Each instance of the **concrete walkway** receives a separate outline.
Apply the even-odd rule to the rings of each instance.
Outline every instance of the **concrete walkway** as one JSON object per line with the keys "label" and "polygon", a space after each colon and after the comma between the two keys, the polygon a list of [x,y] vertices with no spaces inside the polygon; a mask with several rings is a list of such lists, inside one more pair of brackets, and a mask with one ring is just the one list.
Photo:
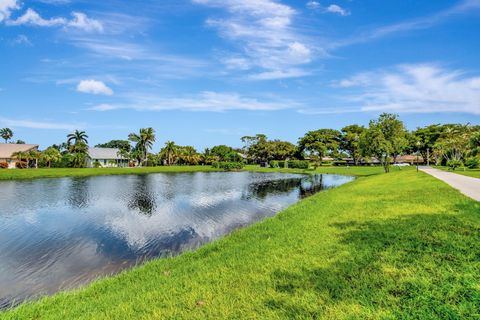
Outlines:
{"label": "concrete walkway", "polygon": [[429,174],[436,178],[441,180],[445,182],[465,195],[480,202],[480,179],[466,176],[450,172],[440,170],[429,167],[420,167],[420,170]]}

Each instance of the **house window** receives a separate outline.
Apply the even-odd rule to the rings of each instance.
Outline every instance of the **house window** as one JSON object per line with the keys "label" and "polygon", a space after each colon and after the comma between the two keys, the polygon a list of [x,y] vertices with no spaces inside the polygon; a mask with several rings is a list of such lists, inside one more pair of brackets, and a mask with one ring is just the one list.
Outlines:
{"label": "house window", "polygon": [[105,166],[107,164],[107,160],[105,159],[103,161]]}

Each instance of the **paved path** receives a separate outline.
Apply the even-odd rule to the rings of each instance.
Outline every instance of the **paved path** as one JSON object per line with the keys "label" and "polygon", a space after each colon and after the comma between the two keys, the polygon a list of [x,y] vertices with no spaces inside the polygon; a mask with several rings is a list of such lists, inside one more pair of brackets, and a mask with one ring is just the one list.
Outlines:
{"label": "paved path", "polygon": [[466,176],[450,172],[440,170],[429,167],[421,167],[420,170],[429,174],[445,182],[462,193],[469,197],[478,201],[480,201],[480,179]]}

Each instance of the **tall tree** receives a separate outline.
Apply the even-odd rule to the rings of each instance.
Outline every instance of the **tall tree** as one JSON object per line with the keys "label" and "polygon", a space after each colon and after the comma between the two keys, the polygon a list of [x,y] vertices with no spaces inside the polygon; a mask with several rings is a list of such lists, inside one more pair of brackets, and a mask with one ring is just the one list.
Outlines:
{"label": "tall tree", "polygon": [[319,130],[307,132],[303,137],[299,139],[299,148],[300,150],[309,152],[311,156],[318,157],[321,163],[322,158],[328,155],[335,155],[338,151],[339,146],[340,142],[340,138],[341,134],[338,130],[328,129],[319,129]]}
{"label": "tall tree", "polygon": [[385,138],[391,145],[391,154],[393,162],[395,163],[397,158],[408,146],[407,131],[405,127],[403,122],[398,118],[398,115],[390,113],[382,113],[378,119],[377,123]]}
{"label": "tall tree", "polygon": [[438,155],[442,157],[446,161],[462,161],[466,156],[470,146],[470,140],[472,132],[472,127],[468,125],[446,125],[446,128],[440,137],[436,142],[434,146],[434,152]]}
{"label": "tall tree", "polygon": [[95,147],[100,148],[115,148],[129,152],[131,150],[131,146],[128,140],[112,140],[111,141],[104,143],[95,145]]}
{"label": "tall tree", "polygon": [[148,151],[152,148],[156,138],[155,135],[155,131],[153,128],[149,127],[150,128],[141,128],[138,134],[134,133],[129,134],[128,139],[129,137],[129,140],[135,143],[135,149],[142,152],[142,156],[141,163],[145,161],[147,158]]}
{"label": "tall tree", "polygon": [[360,141],[361,135],[365,132],[365,127],[357,125],[358,124],[354,124],[345,127],[341,129],[342,135],[341,133],[340,147],[343,151],[347,152],[353,160],[355,165],[358,165],[361,156]]}
{"label": "tall tree", "polygon": [[75,130],[74,132],[67,135],[67,144],[76,144],[83,142],[83,143],[88,144],[88,136],[85,131],[83,131]]}
{"label": "tall tree", "polygon": [[178,155],[178,146],[172,141],[167,141],[165,144],[164,148],[160,151],[161,156],[164,157],[167,162],[167,165],[172,165]]}
{"label": "tall tree", "polygon": [[268,140],[266,135],[262,134],[258,134],[254,136],[245,136],[240,139],[244,144],[244,151],[250,160],[254,162],[263,162],[268,161],[269,151]]}
{"label": "tall tree", "polygon": [[62,158],[62,156],[59,150],[55,149],[57,148],[50,147],[43,151],[41,155],[41,159],[46,163],[47,163],[48,168],[51,168],[51,164],[54,163],[59,162]]}
{"label": "tall tree", "polygon": [[375,157],[380,161],[386,173],[389,172],[390,156],[393,150],[391,142],[386,139],[384,134],[379,123],[373,120],[371,120],[368,129],[365,130],[360,139],[360,144],[361,152],[362,156]]}
{"label": "tall tree", "polygon": [[13,136],[13,131],[9,128],[3,128],[1,129],[0,130],[0,135],[5,141],[5,143],[8,143],[8,139],[9,141]]}
{"label": "tall tree", "polygon": [[445,129],[445,127],[439,124],[435,124],[420,128],[418,128],[412,132],[410,142],[409,148],[412,153],[418,151],[421,155],[425,163],[429,160],[428,155],[433,154],[433,150],[436,142],[442,134]]}

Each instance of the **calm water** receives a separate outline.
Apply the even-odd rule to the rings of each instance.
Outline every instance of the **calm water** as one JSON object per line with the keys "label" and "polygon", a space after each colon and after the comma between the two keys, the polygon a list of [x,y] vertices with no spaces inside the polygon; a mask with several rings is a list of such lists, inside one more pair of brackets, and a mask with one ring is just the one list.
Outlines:
{"label": "calm water", "polygon": [[77,287],[99,277],[117,272],[148,259],[176,254],[185,250],[192,249],[228,233],[233,230],[270,216],[307,195],[351,181],[351,177],[328,175],[309,176],[288,174],[239,172],[235,173],[192,173],[109,176],[82,178],[47,179],[28,181],[0,182],[0,307],[6,307],[31,298]]}

